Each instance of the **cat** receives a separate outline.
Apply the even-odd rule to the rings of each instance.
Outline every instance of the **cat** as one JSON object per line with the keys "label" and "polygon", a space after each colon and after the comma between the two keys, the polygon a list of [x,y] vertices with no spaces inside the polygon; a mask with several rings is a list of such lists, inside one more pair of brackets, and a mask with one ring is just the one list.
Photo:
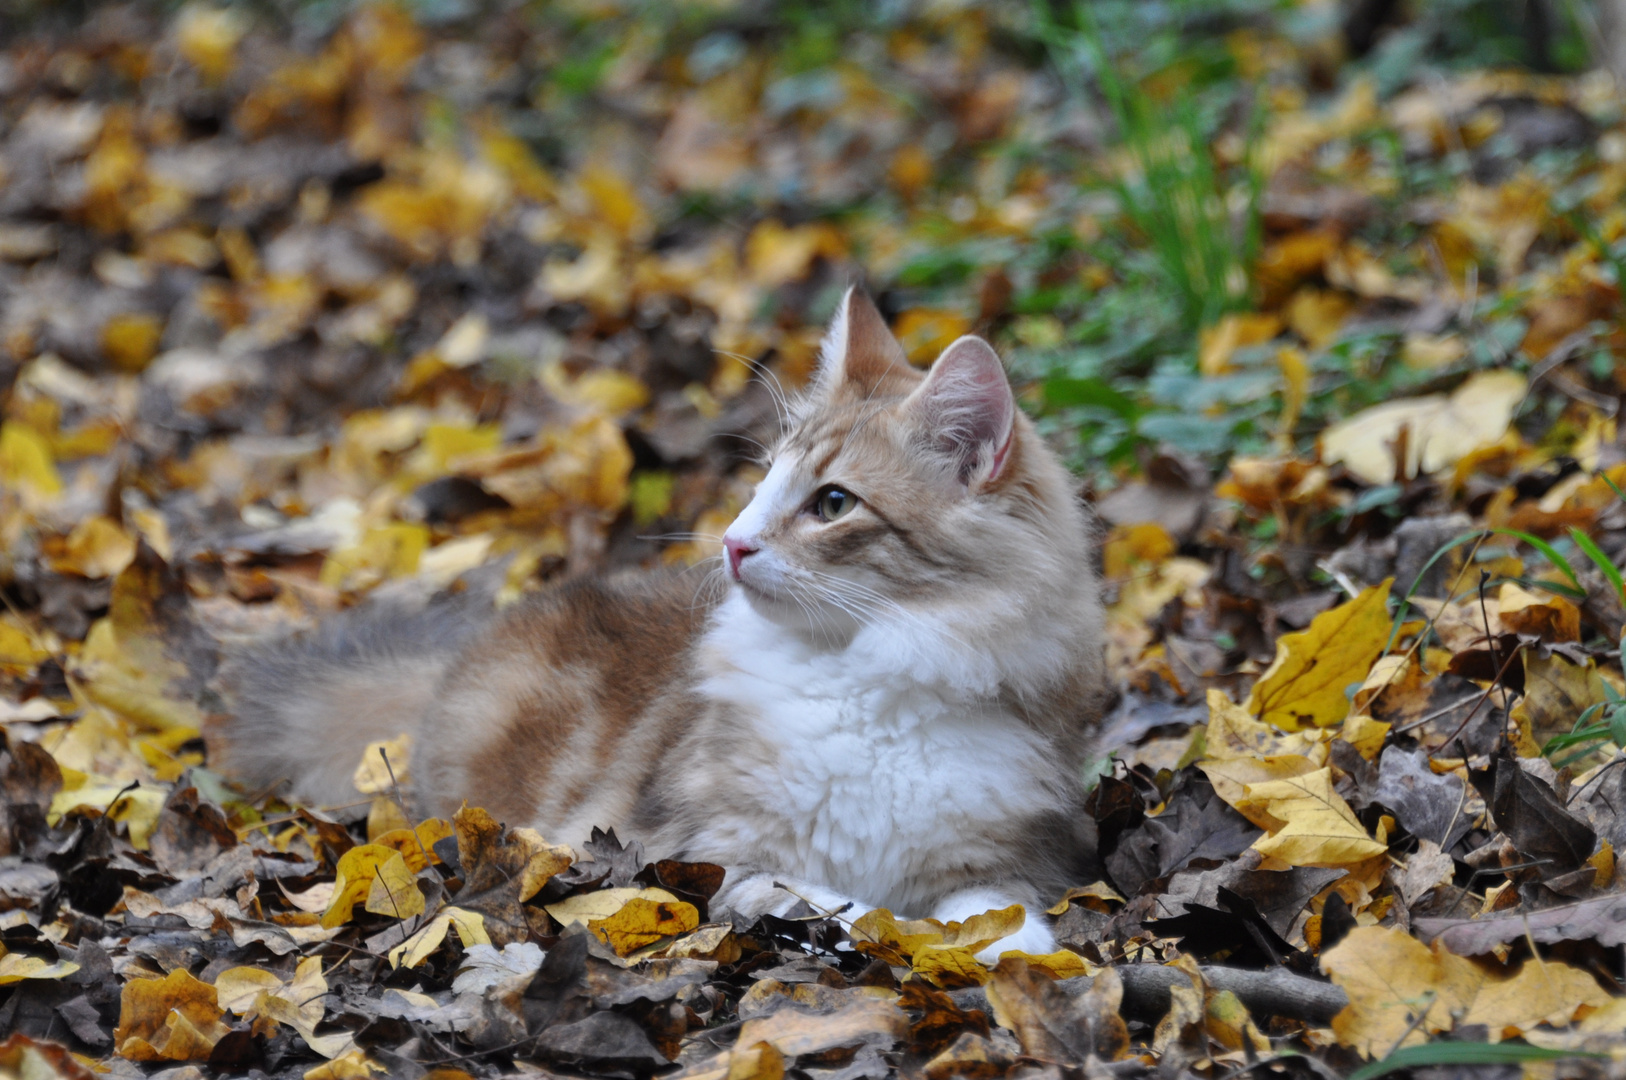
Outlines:
{"label": "cat", "polygon": [[351,777],[367,742],[413,732],[411,798],[422,813],[450,816],[465,800],[553,840],[581,844],[596,825],[641,842],[651,856],[722,864],[728,873],[713,904],[747,917],[785,913],[801,902],[849,917],[883,906],[902,916],[955,920],[1019,902],[1028,914],[1021,931],[985,951],[1055,949],[1041,909],[1083,879],[1093,857],[1093,825],[1083,807],[1083,775],[1107,689],[1091,524],[1064,467],[1018,408],[999,357],[983,339],[966,336],[948,345],[926,374],[913,368],[871,300],[849,289],[825,337],[811,387],[794,402],[753,498],[723,536],[721,596],[708,600],[683,576],[580,577],[534,595],[482,624],[463,602],[410,615],[360,609],[307,636],[256,650],[227,663],[221,682],[234,711],[210,733],[211,759],[256,790],[288,780],[292,796],[320,805],[355,801]]}

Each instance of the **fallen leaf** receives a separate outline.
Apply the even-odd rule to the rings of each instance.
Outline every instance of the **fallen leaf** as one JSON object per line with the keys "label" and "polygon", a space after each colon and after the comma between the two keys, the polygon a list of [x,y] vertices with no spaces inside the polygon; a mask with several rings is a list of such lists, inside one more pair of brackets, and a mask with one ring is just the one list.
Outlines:
{"label": "fallen leaf", "polygon": [[1290,732],[1306,726],[1327,727],[1343,721],[1350,713],[1350,699],[1345,689],[1362,682],[1387,643],[1391,623],[1386,602],[1393,579],[1387,579],[1336,608],[1316,616],[1305,631],[1284,635],[1277,643],[1276,659],[1254,686],[1248,708],[1267,722]]}
{"label": "fallen leaf", "polygon": [[215,987],[199,981],[182,968],[162,978],[131,978],[122,988],[119,1022],[113,1036],[117,1054],[132,1061],[175,1061],[206,1060],[216,1043],[231,1029],[222,1022]]}
{"label": "fallen leaf", "polygon": [[1251,811],[1267,822],[1267,835],[1254,842],[1253,848],[1268,858],[1292,866],[1340,866],[1382,855],[1387,847],[1370,837],[1346,802],[1333,789],[1331,770],[1325,768],[1299,776],[1248,786],[1238,810]]}
{"label": "fallen leaf", "polygon": [[[1329,463],[1341,463],[1363,482],[1374,485],[1393,482],[1397,477],[1437,473],[1450,467],[1476,449],[1497,442],[1507,430],[1515,408],[1527,393],[1525,377],[1513,371],[1499,370],[1476,373],[1449,396],[1438,395],[1387,402],[1365,410],[1326,429],[1321,436],[1322,459]],[[1407,459],[1398,470],[1392,449],[1402,430],[1406,430]]]}

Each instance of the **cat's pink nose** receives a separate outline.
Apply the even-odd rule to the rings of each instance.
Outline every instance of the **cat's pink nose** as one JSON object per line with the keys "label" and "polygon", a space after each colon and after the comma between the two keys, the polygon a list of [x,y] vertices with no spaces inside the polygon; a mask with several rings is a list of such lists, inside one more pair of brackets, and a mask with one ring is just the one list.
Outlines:
{"label": "cat's pink nose", "polygon": [[753,554],[760,549],[736,537],[724,536],[724,545],[731,574],[736,580],[740,580],[740,565],[746,556]]}

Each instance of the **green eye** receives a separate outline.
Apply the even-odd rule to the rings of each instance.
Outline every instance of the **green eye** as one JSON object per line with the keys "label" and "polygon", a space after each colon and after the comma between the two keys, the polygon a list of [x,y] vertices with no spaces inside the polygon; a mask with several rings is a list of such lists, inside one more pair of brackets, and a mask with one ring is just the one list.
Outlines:
{"label": "green eye", "polygon": [[849,492],[838,487],[826,487],[815,499],[814,509],[818,516],[826,522],[832,522],[848,513],[858,502],[857,498]]}

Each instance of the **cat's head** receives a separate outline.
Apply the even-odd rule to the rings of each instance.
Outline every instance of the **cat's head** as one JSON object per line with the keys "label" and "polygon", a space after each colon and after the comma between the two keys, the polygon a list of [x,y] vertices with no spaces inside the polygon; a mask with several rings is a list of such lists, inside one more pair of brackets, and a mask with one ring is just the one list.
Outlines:
{"label": "cat's head", "polygon": [[1095,611],[1095,584],[1089,556],[1089,530],[1066,471],[1018,409],[1000,359],[988,342],[967,335],[947,347],[926,373],[914,369],[872,302],[855,288],[845,296],[822,347],[819,371],[810,389],[792,407],[784,432],[771,451],[767,475],[725,536],[725,573],[757,611],[777,623],[840,640],[877,621],[900,626],[925,619],[947,620],[955,634],[998,633],[1024,618],[1043,617],[1059,597]]}

